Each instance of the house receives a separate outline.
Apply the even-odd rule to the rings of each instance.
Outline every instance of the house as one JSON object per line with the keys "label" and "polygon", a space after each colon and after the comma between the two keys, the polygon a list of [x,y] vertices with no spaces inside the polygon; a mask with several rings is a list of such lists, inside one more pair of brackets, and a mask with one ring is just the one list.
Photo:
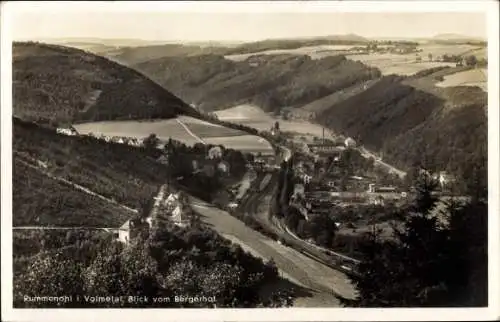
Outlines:
{"label": "house", "polygon": [[370,198],[370,203],[374,205],[379,205],[383,206],[384,204],[384,197],[380,195],[377,195],[377,196]]}
{"label": "house", "polygon": [[129,145],[139,147],[141,144],[137,138],[130,138],[132,139],[128,140],[128,143]]}
{"label": "house", "polygon": [[156,161],[162,164],[168,165],[169,164],[169,160],[168,156],[164,155],[162,155],[156,159]]}
{"label": "house", "polygon": [[217,146],[213,147],[208,151],[207,159],[220,159],[222,156],[222,151],[221,147]]}
{"label": "house", "polygon": [[308,144],[308,147],[311,152],[317,154],[323,155],[327,155],[340,156],[341,152],[345,150],[345,146],[340,146],[336,144],[332,143],[321,143],[319,144],[316,143],[312,144]]}
{"label": "house", "polygon": [[230,167],[227,161],[222,161],[217,164],[217,170],[222,173],[226,175],[228,175],[230,171]]}
{"label": "house", "polygon": [[354,148],[356,146],[356,142],[350,137],[345,140],[344,145],[348,148]]}
{"label": "house", "polygon": [[303,174],[302,178],[304,183],[305,184],[309,184],[311,182],[312,176],[311,176],[307,174]]}
{"label": "house", "polygon": [[78,135],[77,130],[72,127],[68,128],[57,128],[56,132],[59,134],[71,136]]}
{"label": "house", "polygon": [[123,243],[127,244],[140,233],[140,231],[148,227],[149,227],[149,223],[148,223],[140,218],[136,218],[134,219],[130,219],[125,222],[119,229],[118,236],[118,240]]}
{"label": "house", "polygon": [[199,164],[197,160],[192,160],[192,167],[193,171],[197,171],[199,168]]}
{"label": "house", "polygon": [[294,190],[292,196],[293,199],[295,200],[299,198],[299,197],[304,198],[305,194],[305,190],[304,185],[300,184],[295,184],[294,186]]}
{"label": "house", "polygon": [[371,193],[396,193],[398,189],[396,187],[390,186],[386,186],[378,187],[374,184],[372,183],[370,184],[369,185],[368,192]]}
{"label": "house", "polygon": [[164,205],[167,209],[167,211],[173,211],[173,210],[180,202],[180,195],[177,193],[172,193],[165,199],[164,204]]}
{"label": "house", "polygon": [[171,214],[170,218],[174,224],[180,226],[180,227],[184,227],[188,226],[190,221],[190,217],[192,210],[190,207],[184,204],[179,203],[174,209]]}
{"label": "house", "polygon": [[455,178],[444,171],[440,171],[437,177],[437,179],[441,187],[444,187],[450,184],[451,183],[455,182]]}

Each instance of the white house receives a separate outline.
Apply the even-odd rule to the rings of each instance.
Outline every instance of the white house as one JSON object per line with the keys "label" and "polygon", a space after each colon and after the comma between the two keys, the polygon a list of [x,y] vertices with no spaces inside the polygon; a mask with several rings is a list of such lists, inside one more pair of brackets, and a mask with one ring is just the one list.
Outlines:
{"label": "white house", "polygon": [[210,159],[217,159],[222,157],[222,149],[218,146],[214,146],[216,147],[212,147],[208,152],[207,158]]}
{"label": "white house", "polygon": [[441,171],[438,176],[438,180],[441,187],[443,187],[455,181],[455,178],[444,171]]}
{"label": "white house", "polygon": [[77,135],[78,134],[74,128],[57,128],[56,132],[59,134],[71,136]]}
{"label": "white house", "polygon": [[179,204],[179,194],[177,193],[172,193],[166,198],[164,204],[167,209],[171,211]]}
{"label": "white house", "polygon": [[141,229],[149,226],[149,223],[145,222],[142,222],[141,219],[129,219],[119,228],[118,235],[118,241],[123,242],[121,243],[127,244],[134,238],[138,235]]}
{"label": "white house", "polygon": [[356,143],[353,139],[349,137],[349,138],[346,139],[344,143],[346,147],[355,147],[356,145]]}
{"label": "white house", "polygon": [[185,227],[189,225],[189,217],[191,213],[191,209],[187,206],[182,204],[178,204],[172,212],[171,217],[172,222],[176,225],[183,227]]}

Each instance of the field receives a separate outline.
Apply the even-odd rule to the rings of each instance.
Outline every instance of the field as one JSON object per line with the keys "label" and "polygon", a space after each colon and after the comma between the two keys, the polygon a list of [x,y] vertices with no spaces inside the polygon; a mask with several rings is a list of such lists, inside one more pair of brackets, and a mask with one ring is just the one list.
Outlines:
{"label": "field", "polygon": [[[244,132],[209,123],[190,117],[183,116],[176,119],[149,121],[119,121],[87,123],[74,125],[78,132],[84,134],[92,133],[97,134],[104,134],[110,136],[135,137],[143,139],[152,133],[156,134],[161,141],[166,141],[170,138],[183,142],[188,145],[192,145],[202,142],[209,144],[219,145],[220,144],[232,149],[255,153],[259,152],[264,153],[272,153],[272,148],[269,143],[258,137],[253,135],[248,135]],[[183,124],[190,130],[188,132]]]}
{"label": "field", "polygon": [[485,49],[478,46],[463,44],[448,44],[450,45],[442,44],[433,44],[431,43],[427,44],[423,44],[417,47],[423,51],[419,53],[423,58],[427,58],[429,53],[434,57],[446,55],[450,56],[451,55],[466,55],[473,54],[471,51]]}
{"label": "field", "polygon": [[[236,123],[240,123],[261,130],[270,130],[277,120],[281,130],[286,131],[295,132],[303,134],[311,134],[317,136],[322,136],[323,129],[320,125],[314,124],[308,122],[292,121],[283,120],[266,113],[258,107],[251,105],[240,105],[235,107],[215,112],[219,119]],[[325,135],[328,133],[325,130]]]}
{"label": "field", "polygon": [[154,132],[161,141],[166,141],[170,138],[186,143],[188,145],[193,145],[200,141],[188,133],[183,126],[176,121],[176,119],[170,119],[168,120],[146,121],[111,121],[76,124],[74,126],[79,133],[84,134],[92,133],[96,135],[99,135],[103,134],[107,136],[132,137],[143,139]]}
{"label": "field", "polygon": [[350,55],[346,58],[359,61],[367,65],[378,68],[382,73],[384,75],[396,74],[409,76],[423,70],[441,66],[455,66],[455,63],[435,62],[425,61],[429,59],[425,56],[422,56],[424,61],[418,62],[415,61],[416,57],[415,55],[382,54],[381,54],[371,54],[367,55]]}
{"label": "field", "polygon": [[165,141],[171,138],[185,143],[191,145],[201,141],[188,132],[183,125],[179,121],[185,125],[197,136],[201,138],[210,137],[220,137],[244,135],[244,132],[235,130],[206,122],[190,117],[182,116],[176,119],[145,121],[113,121],[85,123],[74,125],[78,132],[84,134],[92,133],[97,134],[104,134],[110,136],[115,136],[144,138],[153,133],[157,135],[161,140]]}
{"label": "field", "polygon": [[242,54],[226,55],[225,58],[230,60],[237,61],[245,61],[248,57],[256,55],[276,55],[280,54],[301,55],[309,55],[313,59],[319,59],[324,57],[336,55],[340,54],[344,51],[348,50],[355,46],[351,45],[323,45],[319,46],[310,46],[302,47],[294,49],[276,49],[257,52],[250,53],[246,54]]}
{"label": "field", "polygon": [[436,86],[441,87],[466,86],[477,86],[481,88],[485,91],[487,91],[487,69],[473,69],[461,72],[450,75],[445,76],[443,81],[436,84]]}
{"label": "field", "polygon": [[257,153],[268,154],[272,154],[273,150],[272,146],[265,140],[256,136],[252,135],[240,135],[242,136],[224,137],[218,137],[204,138],[204,141],[209,144],[217,145],[221,145],[235,150],[239,150],[243,152]]}

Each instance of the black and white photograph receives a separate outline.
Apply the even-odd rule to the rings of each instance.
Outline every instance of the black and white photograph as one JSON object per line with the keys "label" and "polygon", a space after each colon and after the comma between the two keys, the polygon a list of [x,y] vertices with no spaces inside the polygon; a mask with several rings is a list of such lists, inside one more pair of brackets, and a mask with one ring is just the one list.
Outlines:
{"label": "black and white photograph", "polygon": [[498,304],[498,3],[493,1],[458,2],[452,11],[450,2],[414,5],[407,1],[281,2],[172,2],[7,2],[2,3],[2,314],[10,321],[37,321],[45,316],[87,320],[92,316],[148,319],[150,313],[161,319],[188,311],[193,320],[297,321],[316,320],[420,320],[418,314],[353,316],[357,309],[444,309],[427,317],[435,320],[449,315],[455,320],[499,317]]}

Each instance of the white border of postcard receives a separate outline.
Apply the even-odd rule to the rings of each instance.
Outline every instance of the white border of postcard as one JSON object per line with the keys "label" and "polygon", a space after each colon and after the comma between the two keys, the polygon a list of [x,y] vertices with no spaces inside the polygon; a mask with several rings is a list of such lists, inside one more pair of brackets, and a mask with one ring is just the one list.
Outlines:
{"label": "white border of postcard", "polygon": [[[1,170],[2,214],[1,218],[2,234],[1,270],[2,282],[2,318],[7,321],[78,321],[119,319],[123,321],[153,320],[234,321],[358,321],[449,320],[471,321],[476,320],[496,320],[499,316],[499,231],[499,178],[498,174],[499,158],[499,135],[498,122],[499,92],[498,5],[497,1],[361,1],[324,2],[322,1],[278,2],[140,2],[3,2],[1,9],[1,107]],[[13,309],[12,304],[12,172],[11,157],[12,121],[12,83],[10,13],[19,10],[75,11],[82,12],[110,11],[157,12],[163,11],[184,12],[311,12],[326,12],[330,11],[361,12],[483,12],[487,15],[488,31],[488,57],[490,57],[488,68],[488,104],[489,200],[489,308],[401,309],[301,308],[285,309],[129,309]],[[93,20],[89,14],[89,23]]]}

